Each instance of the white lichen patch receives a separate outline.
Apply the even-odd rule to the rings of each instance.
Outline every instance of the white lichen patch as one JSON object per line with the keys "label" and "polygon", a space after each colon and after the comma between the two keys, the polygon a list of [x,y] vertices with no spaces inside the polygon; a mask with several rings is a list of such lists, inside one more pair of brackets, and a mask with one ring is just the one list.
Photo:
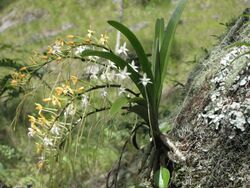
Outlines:
{"label": "white lichen patch", "polygon": [[[177,125],[178,129],[174,129],[171,134],[180,141],[180,149],[186,158],[186,165],[179,165],[179,169],[175,170],[172,177],[175,186],[184,188],[195,187],[250,187],[250,175],[249,177],[250,167],[247,161],[250,161],[250,149],[249,147],[250,139],[250,64],[249,55],[250,47],[234,47],[230,46],[235,42],[244,43],[250,43],[249,37],[250,31],[249,19],[245,24],[240,18],[230,30],[219,46],[215,47],[209,54],[202,59],[189,80],[190,86],[190,91],[186,99],[187,103],[183,107],[183,114],[179,115]],[[188,132],[184,132],[182,127],[186,126],[188,124],[190,128]]]}
{"label": "white lichen patch", "polygon": [[[246,53],[250,51],[250,48],[244,46],[231,48],[219,61],[220,66],[219,71],[214,75],[210,81],[214,86],[214,88],[210,94],[210,100],[209,104],[205,107],[203,112],[199,116],[199,120],[208,125],[213,125],[217,131],[221,126],[226,126],[230,125],[234,129],[242,131],[245,131],[247,125],[249,125],[250,110],[249,97],[247,97],[247,93],[250,93],[249,89],[250,77],[249,73],[250,67],[250,59],[249,54]],[[238,93],[237,97],[229,93],[237,93]],[[243,65],[239,65],[240,62]],[[236,67],[239,67],[237,71]],[[229,136],[232,138],[232,135]]]}

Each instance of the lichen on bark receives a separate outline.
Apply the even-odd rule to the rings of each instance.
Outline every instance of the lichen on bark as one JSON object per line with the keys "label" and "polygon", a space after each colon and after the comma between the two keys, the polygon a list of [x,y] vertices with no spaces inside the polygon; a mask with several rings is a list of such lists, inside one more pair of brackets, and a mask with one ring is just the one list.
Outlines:
{"label": "lichen on bark", "polygon": [[[249,46],[231,46],[237,42],[243,42],[250,43],[250,31],[249,16],[241,16],[231,28],[219,44],[215,46],[208,56],[200,61],[194,72],[195,76],[191,76],[189,80],[185,99],[179,112],[176,116],[175,127],[171,133],[171,138],[176,141],[177,145],[186,157],[186,162],[177,164],[172,178],[173,184],[177,187],[250,187],[250,167],[249,163],[250,159],[250,70],[250,55],[246,53],[250,51]],[[245,13],[250,13],[247,9]]]}

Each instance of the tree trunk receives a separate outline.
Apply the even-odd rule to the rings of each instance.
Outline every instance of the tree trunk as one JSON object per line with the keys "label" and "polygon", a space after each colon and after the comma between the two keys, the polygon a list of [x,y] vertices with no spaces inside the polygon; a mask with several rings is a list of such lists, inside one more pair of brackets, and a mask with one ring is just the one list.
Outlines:
{"label": "tree trunk", "polygon": [[173,152],[168,154],[176,163],[172,180],[175,187],[190,188],[200,187],[209,188],[230,187],[245,188],[250,187],[250,86],[250,47],[246,45],[232,46],[235,42],[243,42],[250,43],[250,31],[249,16],[250,10],[248,9],[233,25],[218,45],[201,60],[191,75],[188,81],[186,91],[186,95],[175,119],[175,127],[170,134],[170,138],[175,141],[175,144],[186,158],[185,162],[180,162]]}

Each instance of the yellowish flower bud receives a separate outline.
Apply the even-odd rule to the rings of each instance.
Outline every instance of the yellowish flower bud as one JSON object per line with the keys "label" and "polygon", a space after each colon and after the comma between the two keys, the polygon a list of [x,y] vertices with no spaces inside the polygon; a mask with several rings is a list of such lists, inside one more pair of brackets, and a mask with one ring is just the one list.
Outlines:
{"label": "yellowish flower bud", "polygon": [[76,85],[78,81],[78,77],[76,76],[71,76],[71,79],[74,85]]}
{"label": "yellowish flower bud", "polygon": [[72,46],[73,45],[76,43],[73,41],[68,41],[67,44],[68,45]]}
{"label": "yellowish flower bud", "polygon": [[41,104],[37,103],[35,103],[36,107],[35,109],[41,111],[43,110],[43,106]]}
{"label": "yellowish flower bud", "polygon": [[64,45],[64,41],[60,39],[59,39],[55,41],[55,45],[62,46]]}
{"label": "yellowish flower bud", "polygon": [[11,86],[16,87],[18,85],[18,81],[14,79],[12,80],[11,81]]}
{"label": "yellowish flower bud", "polygon": [[36,144],[36,152],[37,154],[41,154],[42,153],[44,149],[44,145],[37,143]]}
{"label": "yellowish flower bud", "polygon": [[46,53],[51,54],[52,54],[53,50],[52,47],[48,47],[48,52]]}
{"label": "yellowish flower bud", "polygon": [[44,168],[45,164],[46,163],[42,160],[40,161],[38,161],[37,166],[37,167],[39,170],[43,168]]}
{"label": "yellowish flower bud", "polygon": [[59,100],[56,96],[53,95],[52,98],[52,104],[55,106],[59,105],[57,106],[61,107],[61,104]]}
{"label": "yellowish flower bud", "polygon": [[77,94],[78,93],[82,93],[84,91],[84,87],[80,87],[76,89]]}
{"label": "yellowish flower bud", "polygon": [[35,125],[36,119],[34,116],[31,115],[28,115],[29,121],[31,125],[32,129]]}
{"label": "yellowish flower bud", "polygon": [[46,103],[51,101],[51,98],[45,98],[44,97],[43,102],[47,102]]}
{"label": "yellowish flower bud", "polygon": [[48,122],[48,121],[42,114],[38,114],[41,116],[38,118],[38,123],[43,126],[47,124]]}
{"label": "yellowish flower bud", "polygon": [[65,84],[61,85],[63,86],[63,93],[66,95],[68,93],[72,94],[73,96],[74,92],[73,91],[68,84],[68,82],[65,86]]}
{"label": "yellowish flower bud", "polygon": [[70,39],[74,38],[76,36],[70,34],[70,35],[65,36]]}
{"label": "yellowish flower bud", "polygon": [[59,96],[63,93],[64,89],[61,87],[56,87],[55,90],[56,94]]}
{"label": "yellowish flower bud", "polygon": [[88,38],[84,40],[84,43],[87,44],[91,44],[91,39]]}
{"label": "yellowish flower bud", "polygon": [[31,122],[35,122],[36,120],[36,118],[34,116],[30,115],[28,115],[30,123]]}
{"label": "yellowish flower bud", "polygon": [[41,59],[46,60],[48,60],[48,56],[42,56]]}
{"label": "yellowish flower bud", "polygon": [[18,78],[21,79],[25,78],[27,76],[24,74],[19,73]]}
{"label": "yellowish flower bud", "polygon": [[25,66],[23,67],[21,67],[20,70],[21,71],[27,70],[27,67]]}

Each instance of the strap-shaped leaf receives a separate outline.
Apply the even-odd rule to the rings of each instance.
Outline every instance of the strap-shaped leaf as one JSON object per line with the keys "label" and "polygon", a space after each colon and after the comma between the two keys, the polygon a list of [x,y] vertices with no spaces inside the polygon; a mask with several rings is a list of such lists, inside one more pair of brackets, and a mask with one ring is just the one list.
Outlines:
{"label": "strap-shaped leaf", "polygon": [[164,35],[164,19],[162,18],[160,18],[156,20],[155,31],[156,37],[155,35],[155,40],[158,38],[160,42],[160,48],[161,46],[163,41]]}
{"label": "strap-shaped leaf", "polygon": [[130,112],[134,112],[135,113],[139,116],[148,124],[149,124],[148,113],[148,111],[146,107],[141,105],[135,105],[131,107],[127,110]]}
{"label": "strap-shaped leaf", "polygon": [[[144,73],[146,73],[148,78],[150,78],[151,81],[154,81],[153,74],[152,75],[151,65],[149,61],[141,44],[137,38],[133,33],[133,32],[128,29],[127,27],[120,23],[115,21],[108,21],[109,24],[118,30],[123,34],[124,34],[129,41],[133,47],[138,57],[139,61],[140,64]],[[155,96],[154,91],[153,84],[148,84],[146,88],[148,95],[150,105],[153,106],[153,104],[155,100]],[[143,95],[144,97],[146,96],[144,95]]]}
{"label": "strap-shaped leaf", "polygon": [[[167,63],[168,63],[169,53],[170,55],[171,45],[173,40],[177,25],[178,24],[182,13],[187,2],[187,0],[180,0],[175,10],[171,16],[164,33],[164,36],[161,49],[160,51],[161,57],[161,69],[164,73],[165,72],[165,68]],[[165,76],[164,74],[163,76]]]}
{"label": "strap-shaped leaf", "polygon": [[136,72],[129,66],[127,62],[118,56],[112,53],[108,52],[99,51],[91,50],[85,50],[85,51],[81,53],[81,55],[82,57],[87,56],[96,56],[107,59],[115,63],[116,66],[122,69],[124,69],[125,66],[127,66],[128,72],[131,73],[130,77],[131,79],[135,84],[139,90],[142,94],[144,96],[145,96],[145,92],[143,87],[140,83],[140,74]]}
{"label": "strap-shaped leaf", "polygon": [[133,33],[133,32],[128,29],[127,27],[120,23],[116,21],[108,21],[109,24],[118,30],[123,34],[124,34],[129,41],[133,47],[137,55],[142,68],[143,72],[145,72],[150,79],[153,80],[153,74],[152,76],[151,66],[148,60],[144,50],[141,44],[137,38]]}
{"label": "strap-shaped leaf", "polygon": [[154,79],[154,93],[155,97],[154,106],[157,106],[158,104],[159,98],[158,100],[159,92],[159,87],[161,83],[160,80],[161,80],[160,61],[160,51],[163,40],[164,34],[164,20],[163,18],[159,18],[156,20],[155,27],[155,35],[153,44],[152,55],[152,60]]}
{"label": "strap-shaped leaf", "polygon": [[[155,70],[157,66],[155,60],[156,62],[156,54],[159,49],[160,49],[162,41],[163,41],[164,29],[164,20],[163,18],[159,18],[156,20],[155,27],[155,35],[153,43],[152,54],[151,58],[152,64],[152,68],[153,66],[152,70],[155,78],[155,75],[156,77]],[[159,43],[160,40],[160,45]]]}
{"label": "strap-shaped leaf", "polygon": [[158,108],[159,103],[160,99],[161,92],[160,88],[162,83],[161,82],[161,71],[160,67],[161,69],[160,63],[161,65],[160,56],[160,46],[158,38],[157,39],[156,41],[154,62],[155,66],[155,73],[154,71],[155,77],[154,85],[155,95],[156,95],[155,100],[156,100],[158,101],[154,101],[157,108]]}
{"label": "strap-shaped leaf", "polygon": [[168,63],[169,63],[169,59],[171,47],[176,29],[178,23],[180,19],[180,17],[187,2],[187,0],[180,0],[175,10],[171,16],[164,33],[164,35],[161,48],[160,51],[160,55],[161,67],[160,65],[161,77],[159,90],[158,94],[159,92],[161,95],[162,85],[163,81],[165,77],[166,68]]}

